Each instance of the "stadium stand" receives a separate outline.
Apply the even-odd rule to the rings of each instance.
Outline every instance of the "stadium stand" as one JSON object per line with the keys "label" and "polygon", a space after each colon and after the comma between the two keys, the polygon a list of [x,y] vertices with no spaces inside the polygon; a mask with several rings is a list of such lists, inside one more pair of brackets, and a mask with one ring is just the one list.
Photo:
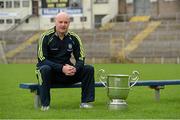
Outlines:
{"label": "stadium stand", "polygon": [[[122,63],[180,63],[180,48],[179,50],[180,42],[180,15],[178,5],[180,1],[143,1],[143,2],[149,6],[139,7],[135,5],[143,5],[142,1],[137,0],[136,1],[116,0],[112,1],[108,0],[103,1],[99,0],[93,1],[79,2],[80,8],[76,9],[71,9],[71,4],[66,4],[67,9],[74,14],[71,19],[72,26],[70,26],[71,29],[79,34],[83,41],[86,52],[86,58],[87,62],[96,63],[111,63],[113,62]],[[54,23],[53,14],[61,9],[56,7],[56,5],[65,5],[66,1],[48,2],[41,0],[13,0],[9,1],[1,0],[0,13],[1,18],[0,21],[1,26],[0,31],[0,40],[5,41],[5,46],[1,46],[1,63],[35,63],[36,61],[37,41],[38,39],[37,30],[39,35],[46,29],[55,24]],[[49,8],[50,2],[53,7],[54,11]],[[32,36],[37,36],[34,40]],[[139,10],[140,13],[135,13]],[[151,7],[146,9],[145,8],[151,6]],[[164,9],[168,7],[168,10]],[[106,10],[103,8],[109,8]],[[75,13],[78,12],[78,15]]]}
{"label": "stadium stand", "polygon": [[[166,20],[161,21],[160,26],[158,22],[156,28],[148,28],[149,22],[115,22],[112,28],[104,30],[95,29],[89,30],[83,29],[85,30],[71,30],[78,33],[83,41],[87,56],[87,62],[97,63],[102,62],[122,62],[120,53],[124,50],[124,56],[123,58],[125,62],[146,63],[179,63],[180,50],[179,49],[180,43],[179,38],[180,38],[179,34],[180,30],[179,29],[180,23],[174,20],[173,22]],[[7,57],[8,63],[32,63],[36,62],[36,54],[37,44],[36,46],[37,41],[36,40],[30,44],[28,44],[28,39],[30,39],[37,32],[33,31],[14,31],[9,34],[1,34],[0,38],[6,42],[6,47],[4,47],[4,51],[7,56],[11,51],[16,51],[13,57]],[[20,47],[22,43],[27,43],[24,47]],[[150,29],[155,29],[148,32],[150,33],[146,32]],[[137,40],[138,36],[141,36],[139,40]],[[135,45],[133,41],[138,41]],[[129,50],[131,52],[125,52]],[[40,35],[43,31],[38,34]],[[141,35],[146,35],[144,37]],[[17,48],[19,47],[22,49]]]}
{"label": "stadium stand", "polygon": [[[132,54],[128,55],[129,58],[146,58],[146,60],[150,58],[154,58],[154,63],[157,62],[161,63],[165,62],[164,60],[168,61],[165,63],[171,63],[171,62],[175,63],[179,63],[180,49],[179,51],[178,46],[180,46],[179,35],[180,30],[179,30],[178,26],[179,28],[180,23],[175,21],[162,21],[162,23],[156,30],[156,31],[149,35],[143,42]],[[161,59],[160,61],[156,61],[157,59]],[[148,63],[147,61],[146,63]],[[151,61],[152,63],[152,60]]]}

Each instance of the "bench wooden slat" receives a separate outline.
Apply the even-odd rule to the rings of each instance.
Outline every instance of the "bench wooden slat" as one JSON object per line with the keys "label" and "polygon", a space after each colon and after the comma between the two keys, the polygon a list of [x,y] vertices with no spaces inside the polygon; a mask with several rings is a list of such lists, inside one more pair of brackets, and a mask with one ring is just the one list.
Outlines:
{"label": "bench wooden slat", "polygon": [[143,81],[139,81],[134,85],[137,86],[159,86],[172,85],[180,85],[180,80],[141,80]]}
{"label": "bench wooden slat", "polygon": [[[21,88],[26,89],[37,90],[39,86],[37,83],[22,83],[18,86]],[[80,83],[76,83],[72,85],[65,85],[59,84],[51,85],[51,88],[77,88],[81,87],[81,83],[79,82]],[[100,82],[95,82],[95,87],[104,87],[104,85]]]}
{"label": "bench wooden slat", "polygon": [[[139,81],[134,85],[137,86],[158,86],[173,85],[178,85],[180,84],[180,80],[141,80],[143,81]],[[38,89],[39,85],[36,83],[21,83],[19,86],[20,88],[27,89],[35,90]],[[64,85],[60,84],[52,85],[51,88],[77,88],[81,87],[81,83],[80,82],[72,85]],[[95,82],[95,87],[104,87],[104,85],[100,82]],[[133,82],[130,82],[131,85]]]}

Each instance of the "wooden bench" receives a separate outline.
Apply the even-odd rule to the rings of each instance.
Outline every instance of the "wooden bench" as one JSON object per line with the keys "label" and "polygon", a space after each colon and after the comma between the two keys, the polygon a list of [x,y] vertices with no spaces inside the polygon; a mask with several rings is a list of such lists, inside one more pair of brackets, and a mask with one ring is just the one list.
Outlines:
{"label": "wooden bench", "polygon": [[[40,103],[39,89],[40,85],[37,83],[23,83],[19,84],[19,87],[23,89],[29,89],[30,91],[30,92],[34,93],[35,97],[34,98],[34,107],[37,108],[40,106],[41,102]],[[65,85],[57,84],[51,85],[51,88],[80,88],[81,87],[81,83],[80,82],[72,85]],[[104,87],[104,85],[100,82],[95,82],[95,87]]]}
{"label": "wooden bench", "polygon": [[[180,85],[180,80],[140,80],[142,81],[138,81],[135,85],[136,86],[148,86],[153,89],[155,90],[155,98],[157,101],[160,100],[160,89],[164,89],[164,86],[167,85]],[[40,103],[39,90],[40,85],[36,83],[23,83],[19,84],[19,87],[23,89],[28,89],[32,92],[35,93],[34,104],[35,108],[39,107]],[[77,84],[69,85],[62,85],[58,84],[56,85],[52,85],[51,88],[77,88],[81,87],[81,83],[75,83]],[[95,87],[104,87],[104,85],[100,82],[96,82],[95,85]],[[133,84],[133,82],[129,83],[132,84]]]}

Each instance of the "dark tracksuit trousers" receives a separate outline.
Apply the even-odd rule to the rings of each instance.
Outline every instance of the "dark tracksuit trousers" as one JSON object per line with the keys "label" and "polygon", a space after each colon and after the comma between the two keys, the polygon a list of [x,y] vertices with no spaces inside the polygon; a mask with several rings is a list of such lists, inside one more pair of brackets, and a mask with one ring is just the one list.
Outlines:
{"label": "dark tracksuit trousers", "polygon": [[50,84],[65,84],[63,85],[78,83],[76,82],[80,82],[82,83],[81,90],[82,90],[81,95],[81,102],[93,102],[95,98],[94,75],[94,67],[89,65],[84,65],[84,67],[82,69],[78,70],[76,74],[73,76],[66,76],[65,74],[58,72],[60,73],[55,72],[50,66],[46,65],[43,65],[39,67],[39,68],[41,75],[42,83],[40,89],[40,94],[41,102],[42,106],[49,106],[50,104]]}

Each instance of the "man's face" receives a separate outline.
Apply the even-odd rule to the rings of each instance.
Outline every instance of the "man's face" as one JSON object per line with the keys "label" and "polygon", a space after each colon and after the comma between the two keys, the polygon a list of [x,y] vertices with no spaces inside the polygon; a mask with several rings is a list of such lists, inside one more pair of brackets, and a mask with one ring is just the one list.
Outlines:
{"label": "man's face", "polygon": [[61,16],[57,16],[56,19],[55,23],[56,27],[56,31],[60,34],[65,34],[68,30],[70,22],[69,17],[65,15],[59,15]]}

